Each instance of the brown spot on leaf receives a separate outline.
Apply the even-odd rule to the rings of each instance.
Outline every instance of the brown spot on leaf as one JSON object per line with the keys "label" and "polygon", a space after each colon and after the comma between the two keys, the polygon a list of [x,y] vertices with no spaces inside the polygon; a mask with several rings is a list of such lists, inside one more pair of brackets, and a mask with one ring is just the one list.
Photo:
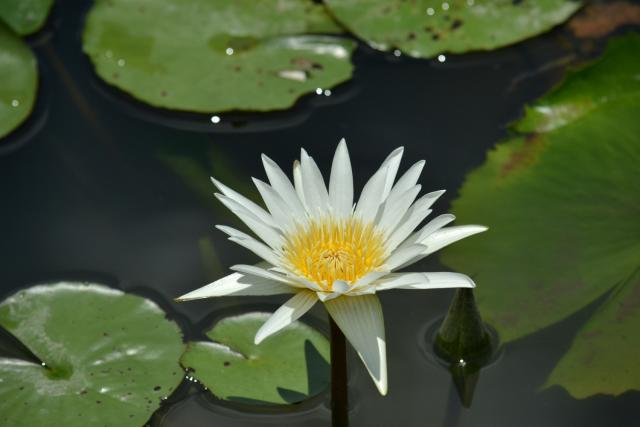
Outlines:
{"label": "brown spot on leaf", "polygon": [[526,138],[524,146],[520,150],[513,152],[508,160],[502,167],[500,176],[504,177],[520,169],[527,167],[533,163],[544,146],[544,140],[537,134],[529,134]]}
{"label": "brown spot on leaf", "polygon": [[604,36],[622,26],[627,25],[640,24],[640,5],[636,5],[626,2],[615,2],[611,3],[596,3],[588,6],[579,14],[570,21],[568,25],[575,36],[581,38],[596,38]]}

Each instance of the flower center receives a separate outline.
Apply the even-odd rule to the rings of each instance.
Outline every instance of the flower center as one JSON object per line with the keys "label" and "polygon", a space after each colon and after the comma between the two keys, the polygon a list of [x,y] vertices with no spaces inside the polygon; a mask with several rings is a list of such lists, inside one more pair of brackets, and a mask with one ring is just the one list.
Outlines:
{"label": "flower center", "polygon": [[330,291],[334,281],[340,280],[352,283],[383,264],[385,254],[383,237],[373,224],[364,224],[358,219],[351,218],[346,220],[339,220],[329,219],[311,222],[305,226],[300,226],[294,231],[287,235],[283,251],[284,258],[291,270]]}

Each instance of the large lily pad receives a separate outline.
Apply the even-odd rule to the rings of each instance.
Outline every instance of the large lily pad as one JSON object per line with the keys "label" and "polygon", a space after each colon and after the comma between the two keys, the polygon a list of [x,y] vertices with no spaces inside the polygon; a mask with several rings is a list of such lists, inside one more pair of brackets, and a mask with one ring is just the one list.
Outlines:
{"label": "large lily pad", "polygon": [[375,48],[382,50],[398,48],[412,57],[432,57],[442,52],[460,53],[475,50],[490,50],[517,42],[541,33],[564,21],[580,7],[580,2],[569,0],[494,0],[488,2],[484,0],[419,0],[415,1],[393,0],[326,0],[327,5],[335,17],[348,28]]}
{"label": "large lily pad", "polygon": [[[640,190],[638,186],[638,166],[640,162],[640,35],[631,35],[612,42],[602,58],[593,65],[570,74],[560,87],[527,109],[526,117],[514,128],[531,133],[501,143],[489,153],[487,163],[469,175],[452,209],[462,222],[471,220],[489,225],[492,231],[473,240],[463,242],[443,252],[442,260],[453,268],[475,273],[479,306],[485,319],[498,329],[503,342],[514,340],[564,319],[628,280],[640,265]],[[640,389],[640,365],[620,363],[635,358],[640,349],[640,339],[628,332],[639,329],[639,281],[635,280],[617,288],[579,334],[566,359],[560,362],[550,381],[564,386],[577,398],[598,392],[616,394],[628,388]],[[569,361],[590,359],[591,367]]]}
{"label": "large lily pad", "polygon": [[340,30],[326,13],[324,7],[309,0],[254,1],[250,0],[98,0],[88,15],[83,38],[84,51],[90,56],[98,73],[103,79],[151,105],[174,109],[201,112],[216,112],[232,110],[270,110],[288,108],[302,95],[320,88],[331,87],[350,78],[352,71],[350,56],[355,44],[352,40],[328,35],[309,35],[309,33],[334,33]]}
{"label": "large lily pad", "polygon": [[45,22],[53,4],[53,0],[2,0],[0,3],[0,19],[9,25],[14,31],[20,35],[28,35],[40,29]]}
{"label": "large lily pad", "polygon": [[38,79],[37,74],[37,63],[31,50],[15,33],[0,22],[0,83],[0,130],[0,138],[6,135],[22,123],[31,112],[36,95]]}
{"label": "large lily pad", "polygon": [[183,373],[178,360],[184,348],[180,331],[175,323],[166,319],[163,311],[149,300],[95,284],[59,283],[33,287],[19,292],[0,304],[0,325],[8,330],[31,350],[46,366],[19,359],[0,358],[0,424],[14,427],[56,425],[68,427],[96,425],[105,426],[142,426],[159,406],[162,397],[168,395],[182,381]]}
{"label": "large lily pad", "polygon": [[226,400],[260,404],[278,404],[295,403],[316,395],[325,390],[330,382],[329,355],[329,344],[326,338],[316,330],[300,322],[295,322],[258,345],[254,345],[255,334],[269,317],[269,313],[254,312],[236,316],[228,317],[218,322],[206,335],[213,341],[188,343],[187,350],[180,361],[186,369],[192,371],[191,375],[204,384],[216,396]]}

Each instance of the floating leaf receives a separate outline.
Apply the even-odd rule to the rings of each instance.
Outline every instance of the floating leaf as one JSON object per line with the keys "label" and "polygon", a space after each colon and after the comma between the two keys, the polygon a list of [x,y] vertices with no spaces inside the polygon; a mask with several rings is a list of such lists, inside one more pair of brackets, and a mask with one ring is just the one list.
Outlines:
{"label": "floating leaf", "polygon": [[210,389],[213,394],[225,400],[262,404],[281,404],[298,402],[318,394],[326,389],[330,381],[329,354],[329,344],[326,338],[316,330],[300,322],[295,322],[258,345],[254,345],[254,338],[258,330],[270,316],[270,313],[261,313],[255,312],[226,318],[218,322],[207,334],[212,342],[190,342],[181,360],[182,365],[187,369],[192,371],[192,375]]}
{"label": "floating leaf", "polygon": [[8,28],[0,22],[0,139],[6,135],[22,123],[31,112],[37,91],[37,67],[36,60],[30,48]]}
{"label": "floating leaf", "polygon": [[90,56],[99,75],[108,82],[154,106],[200,112],[216,112],[232,110],[270,110],[288,108],[302,95],[320,88],[331,87],[350,78],[352,71],[350,55],[355,46],[353,40],[325,35],[308,35],[308,33],[333,33],[339,30],[326,13],[323,6],[308,0],[255,1],[251,0],[98,0],[88,15],[83,38],[84,51]]}
{"label": "floating leaf", "polygon": [[14,427],[56,425],[67,427],[97,425],[140,427],[160,405],[161,397],[168,395],[184,379],[178,360],[184,348],[180,331],[175,323],[165,319],[165,313],[151,301],[99,285],[63,282],[56,284],[36,286],[19,292],[0,304],[0,325],[8,330],[32,351],[46,366],[19,359],[0,358],[0,424]]}
{"label": "floating leaf", "polygon": [[602,306],[582,328],[566,354],[551,373],[547,381],[547,386],[555,384],[564,386],[575,398],[582,398],[599,393],[619,395],[628,390],[640,388],[640,373],[637,357],[640,351],[640,345],[638,337],[638,329],[640,325],[640,275],[636,274],[632,279],[615,289]]}
{"label": "floating leaf", "polygon": [[53,4],[53,0],[2,0],[0,3],[0,20],[2,20],[17,33],[20,35],[28,35],[35,32],[41,28],[46,20]]}
{"label": "floating leaf", "polygon": [[449,1],[431,0],[406,1],[402,0],[326,0],[327,6],[336,18],[359,37],[367,41],[372,47],[382,50],[398,48],[412,57],[431,57],[443,52],[460,53],[475,50],[490,50],[517,42],[541,33],[564,21],[580,7],[579,1],[563,0],[523,0],[519,1],[505,0],[494,1],[478,0],[453,0]]}
{"label": "floating leaf", "polygon": [[[450,267],[475,274],[478,302],[482,316],[500,332],[502,342],[514,340],[566,318],[627,280],[640,265],[640,192],[637,179],[640,160],[640,35],[631,35],[612,42],[602,58],[593,65],[569,74],[564,84],[534,104],[515,128],[535,132],[524,136],[517,136],[499,145],[489,153],[487,163],[469,175],[452,209],[462,222],[473,220],[490,226],[491,231],[473,240],[463,242],[444,251],[442,258]],[[616,325],[609,319],[625,294],[636,295],[635,299],[625,300],[631,313],[640,306],[635,281],[608,299],[576,339],[577,349],[594,328],[603,332],[590,338],[591,349],[598,352],[599,370],[561,361],[559,366],[572,372],[554,372],[552,380],[566,387],[577,398],[596,392],[618,394],[622,388],[640,389],[640,365],[634,364],[624,382],[618,382],[609,373],[629,366],[618,361],[635,358],[640,349],[640,340],[633,336],[623,345],[619,334],[640,327],[637,315],[630,315]],[[579,376],[584,377],[581,382],[569,382]]]}

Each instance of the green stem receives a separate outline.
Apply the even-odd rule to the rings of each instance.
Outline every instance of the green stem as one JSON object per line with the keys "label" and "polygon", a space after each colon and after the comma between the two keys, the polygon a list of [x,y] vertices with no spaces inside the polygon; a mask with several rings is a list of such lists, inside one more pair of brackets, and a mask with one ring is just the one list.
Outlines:
{"label": "green stem", "polygon": [[344,335],[334,320],[330,316],[331,362],[331,398],[332,420],[332,427],[348,427],[349,422],[348,413],[347,363],[346,360],[346,341]]}

